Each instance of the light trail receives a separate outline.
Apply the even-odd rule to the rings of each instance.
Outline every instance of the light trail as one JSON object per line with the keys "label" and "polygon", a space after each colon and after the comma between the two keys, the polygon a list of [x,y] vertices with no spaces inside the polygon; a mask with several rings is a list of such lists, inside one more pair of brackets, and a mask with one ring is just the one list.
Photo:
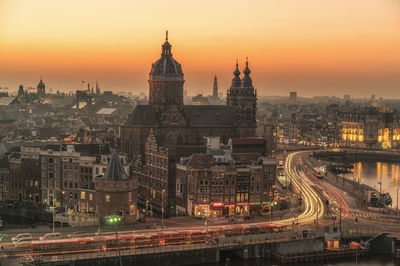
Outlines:
{"label": "light trail", "polygon": [[[297,191],[301,194],[303,201],[304,206],[304,210],[298,217],[298,223],[308,224],[309,223],[313,223],[317,218],[317,216],[319,220],[323,215],[325,211],[325,208],[322,200],[315,190],[315,189],[310,186],[306,180],[302,180],[302,178],[298,170],[294,165],[294,162],[297,156],[303,152],[296,152],[288,154],[285,164],[285,171],[286,177],[290,179],[292,184]],[[287,220],[283,220],[280,222],[287,222]],[[294,219],[289,219],[292,221]]]}
{"label": "light trail", "polygon": [[[302,197],[304,208],[302,213],[298,214],[297,218],[289,218],[272,221],[267,221],[251,223],[243,223],[231,225],[224,224],[220,225],[202,226],[197,226],[197,229],[206,230],[210,231],[214,229],[216,230],[234,226],[237,227],[254,226],[270,224],[271,225],[291,225],[295,220],[302,225],[310,225],[314,224],[315,220],[322,218],[325,212],[325,208],[322,200],[312,185],[313,181],[299,171],[294,163],[300,154],[305,152],[296,152],[288,154],[285,164],[285,174],[290,180],[293,187]],[[146,234],[154,233],[154,230],[127,230],[118,232],[121,237],[125,234],[139,233]],[[155,230],[162,233],[166,231],[192,229],[194,226],[181,226],[183,227],[178,227]],[[73,251],[66,250],[62,253],[73,253]],[[2,256],[10,256],[9,254]],[[17,255],[23,255],[22,253]]]}

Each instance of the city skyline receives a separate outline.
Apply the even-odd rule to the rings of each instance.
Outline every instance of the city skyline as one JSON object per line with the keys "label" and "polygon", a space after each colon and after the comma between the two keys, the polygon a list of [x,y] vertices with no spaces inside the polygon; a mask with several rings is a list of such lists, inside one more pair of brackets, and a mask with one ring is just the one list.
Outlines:
{"label": "city skyline", "polygon": [[157,5],[124,1],[112,5],[109,1],[56,3],[44,0],[33,3],[26,1],[0,1],[1,26],[0,33],[3,37],[0,43],[0,86],[16,91],[19,84],[35,86],[42,74],[47,87],[67,92],[80,89],[82,80],[94,82],[98,78],[102,89],[136,93],[148,91],[148,75],[151,65],[160,54],[165,31],[169,30],[173,56],[181,63],[185,78],[185,89],[192,95],[198,93],[211,94],[214,74],[218,77],[220,91],[225,93],[231,81],[236,58],[239,58],[239,70],[244,70],[247,55],[258,95],[288,95],[289,91],[297,91],[299,96],[326,95],[342,96],[346,93],[358,98],[373,94],[384,97],[398,98],[396,93],[400,79],[400,57],[398,50],[400,43],[400,5],[394,1],[347,1],[345,5],[329,1],[304,1],[295,4],[291,1],[256,1],[247,5],[237,1],[223,1],[211,4],[197,2],[183,3],[176,1],[165,3],[160,1]]}

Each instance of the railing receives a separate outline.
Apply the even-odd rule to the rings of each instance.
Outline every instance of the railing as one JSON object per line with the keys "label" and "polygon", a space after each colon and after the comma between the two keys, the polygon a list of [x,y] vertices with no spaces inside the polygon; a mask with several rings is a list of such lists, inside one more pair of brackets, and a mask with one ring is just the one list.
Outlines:
{"label": "railing", "polygon": [[[307,237],[303,238],[303,230],[296,232],[268,233],[242,236],[231,236],[221,237],[209,240],[205,243],[195,243],[175,244],[163,245],[152,247],[139,248],[131,246],[121,246],[119,252],[117,248],[109,248],[105,251],[100,251],[101,242],[98,243],[98,247],[91,250],[65,251],[54,252],[54,254],[42,254],[32,255],[28,253],[24,256],[20,254],[21,260],[27,262],[63,262],[75,260],[97,259],[106,258],[118,257],[120,252],[120,257],[159,253],[176,252],[205,249],[229,249],[241,247],[246,245],[265,244],[269,244],[277,242],[284,242],[293,240],[322,238],[325,233],[320,230],[307,230]],[[342,237],[346,238],[351,237],[357,238],[362,237],[373,237],[383,232],[380,230],[376,230],[360,227],[359,229],[342,231]],[[15,257],[16,254],[8,253],[8,257]],[[6,255],[0,259],[8,259]]]}
{"label": "railing", "polygon": [[[122,247],[119,252],[117,248],[108,249],[107,251],[99,252],[99,248],[95,251],[89,252],[75,253],[67,254],[27,256],[29,261],[44,262],[63,262],[75,260],[98,259],[105,258],[118,257],[120,252],[120,257],[131,256],[159,253],[178,252],[205,249],[229,249],[241,247],[246,245],[265,244],[292,240],[297,239],[302,239],[302,232],[285,232],[283,233],[271,233],[243,236],[222,237],[210,240],[206,243],[191,243],[176,245],[170,245],[144,248]],[[308,232],[308,239],[316,238],[320,238],[325,234],[321,231]]]}

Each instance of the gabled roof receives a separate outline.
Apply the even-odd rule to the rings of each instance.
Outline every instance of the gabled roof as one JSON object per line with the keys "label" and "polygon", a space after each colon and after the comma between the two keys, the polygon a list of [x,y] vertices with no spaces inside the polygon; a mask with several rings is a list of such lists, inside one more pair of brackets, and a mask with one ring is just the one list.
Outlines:
{"label": "gabled roof", "polygon": [[100,115],[110,115],[116,111],[118,109],[114,108],[102,108],[95,114]]}
{"label": "gabled roof", "polygon": [[187,162],[187,166],[189,166],[195,169],[200,169],[209,168],[214,165],[213,160],[213,156],[209,154],[193,154],[192,156],[191,154],[189,161]]}
{"label": "gabled roof", "polygon": [[18,103],[18,101],[16,97],[0,97],[0,106],[7,106],[14,103]]}
{"label": "gabled roof", "polygon": [[254,161],[255,162],[259,158],[259,154],[257,153],[232,153],[232,157],[233,157],[235,161],[248,162]]}
{"label": "gabled roof", "polygon": [[116,151],[114,150],[112,150],[112,156],[106,171],[103,177],[101,178],[106,179],[111,179],[116,180],[125,179],[129,179],[125,171],[118,155]]}
{"label": "gabled roof", "polygon": [[184,105],[184,112],[187,119],[190,127],[235,127],[235,108],[231,106],[217,105]]}
{"label": "gabled roof", "polygon": [[[183,108],[183,114],[187,121],[189,127],[235,127],[235,109],[233,106],[219,105],[185,105]],[[154,112],[150,105],[137,105],[133,112],[129,114],[128,118],[125,123],[126,126],[132,125],[141,126],[153,126],[157,125],[158,121],[156,121]]]}
{"label": "gabled roof", "polygon": [[255,138],[254,137],[252,138],[232,138],[232,144],[235,145],[250,145],[265,144],[265,139],[259,137]]}
{"label": "gabled roof", "polygon": [[153,111],[150,105],[137,105],[133,111],[133,112],[128,115],[128,119],[126,120],[125,125],[134,125],[149,126],[153,126],[155,122],[154,115]]}

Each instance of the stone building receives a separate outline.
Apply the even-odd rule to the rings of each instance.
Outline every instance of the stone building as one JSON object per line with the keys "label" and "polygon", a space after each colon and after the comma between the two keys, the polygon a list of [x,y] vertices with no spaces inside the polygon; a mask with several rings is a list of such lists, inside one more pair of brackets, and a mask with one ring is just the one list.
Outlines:
{"label": "stone building", "polygon": [[400,142],[400,127],[399,123],[400,115],[396,112],[388,110],[384,108],[378,108],[370,107],[362,110],[356,110],[342,113],[343,119],[341,123],[341,135],[342,139],[341,144],[343,146],[364,148],[369,147],[387,148],[398,147]]}
{"label": "stone building", "polygon": [[124,221],[128,223],[137,220],[137,180],[127,175],[119,157],[114,149],[110,162],[104,175],[95,178],[95,183],[96,211],[100,216],[103,223],[105,218],[110,215],[118,215],[122,217]]}
{"label": "stone building", "polygon": [[149,77],[149,105],[138,105],[128,117],[124,125],[120,126],[120,144],[121,152],[128,154],[129,159],[139,154],[144,155],[145,149],[144,144],[152,128],[158,143],[161,147],[169,147],[179,145],[195,145],[204,144],[203,136],[219,136],[224,142],[233,137],[251,137],[255,135],[256,123],[255,115],[256,109],[256,93],[251,80],[247,60],[243,79],[241,81],[237,63],[232,84],[228,92],[227,105],[209,105],[205,106],[199,105],[183,105],[183,94],[184,76],[181,65],[173,58],[167,34],[165,42],[162,46],[161,57],[152,65]]}
{"label": "stone building", "polygon": [[145,143],[145,154],[143,159],[140,155],[136,157],[131,166],[131,175],[138,179],[138,205],[147,213],[161,213],[163,206],[165,211],[164,215],[175,214],[176,198],[176,164],[179,160],[178,158],[188,156],[194,153],[205,152],[206,150],[205,146],[189,145],[177,145],[168,148],[159,146],[152,128]]}

